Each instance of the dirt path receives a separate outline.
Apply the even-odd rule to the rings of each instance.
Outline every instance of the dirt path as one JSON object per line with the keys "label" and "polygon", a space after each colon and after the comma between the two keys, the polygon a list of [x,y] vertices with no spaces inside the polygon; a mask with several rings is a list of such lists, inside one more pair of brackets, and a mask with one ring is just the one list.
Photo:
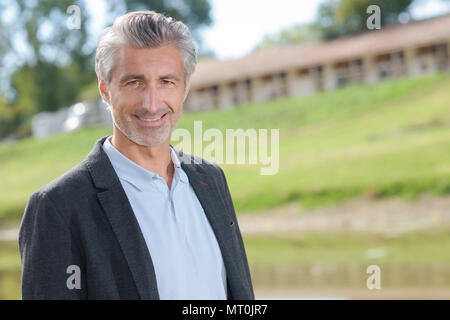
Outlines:
{"label": "dirt path", "polygon": [[16,241],[18,238],[19,228],[10,228],[6,229],[0,229],[0,241]]}
{"label": "dirt path", "polygon": [[[409,231],[441,227],[450,227],[450,196],[442,197],[437,197],[426,194],[413,202],[400,198],[391,198],[380,200],[367,197],[356,198],[340,204],[311,210],[301,210],[297,204],[291,204],[277,208],[258,212],[242,212],[238,214],[239,225],[243,234],[274,234],[298,231],[327,232],[371,232],[389,234],[397,234]],[[17,240],[19,228],[0,229],[0,241],[13,241]]]}
{"label": "dirt path", "polygon": [[396,234],[416,230],[450,226],[450,196],[442,197],[436,197],[426,194],[413,202],[400,198],[390,198],[381,200],[365,197],[350,200],[341,204],[309,210],[301,210],[297,204],[291,204],[275,209],[254,213],[241,212],[238,216],[239,224],[243,234],[263,234],[284,233],[294,231],[333,232],[372,232],[389,234],[390,233]]}

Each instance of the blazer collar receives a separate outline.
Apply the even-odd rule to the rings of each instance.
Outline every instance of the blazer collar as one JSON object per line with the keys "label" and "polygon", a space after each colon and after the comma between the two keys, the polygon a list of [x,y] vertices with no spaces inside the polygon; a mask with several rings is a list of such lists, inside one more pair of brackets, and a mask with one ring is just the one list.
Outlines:
{"label": "blazer collar", "polygon": [[[94,183],[95,187],[99,189],[108,189],[118,181],[118,177],[107,155],[102,148],[104,142],[110,136],[105,136],[98,140],[91,151],[86,158],[85,162],[88,167]],[[170,146],[175,152],[177,156],[175,165],[180,165],[183,169],[187,168],[191,174],[205,174],[205,172],[199,164],[198,160],[191,155],[189,155],[180,150],[175,149],[171,144]],[[103,169],[101,170],[94,170],[96,169]]]}
{"label": "blazer collar", "polygon": [[[113,166],[119,178],[125,180],[141,191],[147,190],[148,191],[154,190],[151,185],[154,178],[160,176],[156,173],[148,170],[128,158],[116,149],[111,143],[109,138],[104,140],[103,148]],[[184,183],[188,183],[188,179],[182,168],[176,152],[172,146],[169,146],[172,163],[174,164],[174,180],[180,181]]]}

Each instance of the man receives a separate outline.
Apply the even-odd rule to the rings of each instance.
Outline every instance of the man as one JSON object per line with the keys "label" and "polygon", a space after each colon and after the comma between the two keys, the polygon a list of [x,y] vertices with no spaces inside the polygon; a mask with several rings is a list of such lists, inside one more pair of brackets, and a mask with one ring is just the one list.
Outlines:
{"label": "man", "polygon": [[170,135],[182,112],[182,105],[188,93],[190,77],[195,68],[196,60],[195,49],[188,28],[182,23],[151,11],[131,12],[118,18],[101,39],[96,54],[96,68],[101,96],[109,105],[114,123],[112,136],[100,139],[85,160],[57,179],[34,193],[29,199],[20,229],[19,244],[22,262],[22,298],[27,299],[255,299],[246,256],[232,201],[223,171],[216,165],[174,149],[170,144]]}

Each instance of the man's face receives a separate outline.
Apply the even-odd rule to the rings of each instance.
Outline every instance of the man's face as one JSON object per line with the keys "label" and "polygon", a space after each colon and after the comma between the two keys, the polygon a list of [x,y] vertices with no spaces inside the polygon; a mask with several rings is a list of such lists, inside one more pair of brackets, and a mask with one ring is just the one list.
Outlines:
{"label": "man's face", "polygon": [[179,49],[172,45],[167,45],[157,48],[146,48],[142,49],[129,47],[122,47],[115,54],[115,65],[111,73],[111,80],[108,86],[104,80],[99,81],[100,91],[104,100],[110,104],[116,132],[119,134],[123,134],[137,144],[147,146],[159,145],[167,140],[178,121],[182,112],[182,105],[189,86],[189,79],[183,80],[183,70],[182,57]]}

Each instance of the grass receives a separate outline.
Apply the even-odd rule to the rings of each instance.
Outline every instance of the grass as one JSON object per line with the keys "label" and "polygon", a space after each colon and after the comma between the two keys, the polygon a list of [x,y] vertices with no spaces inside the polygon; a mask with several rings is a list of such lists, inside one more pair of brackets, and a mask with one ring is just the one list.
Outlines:
{"label": "grass", "polygon": [[21,296],[20,291],[20,279],[21,263],[18,249],[18,245],[16,241],[1,241],[0,244],[0,300],[5,299],[20,299]]}
{"label": "grass", "polygon": [[[255,211],[295,201],[305,208],[334,203],[364,194],[380,197],[400,195],[412,200],[426,190],[441,195],[450,193],[450,89],[450,76],[446,74],[436,74],[417,78],[402,78],[381,83],[375,86],[351,86],[332,92],[323,92],[304,98],[285,98],[262,103],[244,105],[229,109],[182,114],[178,127],[192,131],[194,120],[202,120],[202,129],[217,128],[223,132],[228,128],[263,128],[280,130],[280,143],[279,148],[280,164],[279,173],[271,176],[260,175],[260,165],[237,165],[221,164],[226,173],[229,185],[237,210]],[[95,127],[38,140],[28,138],[11,145],[0,144],[0,224],[16,223],[20,220],[27,200],[33,191],[55,178],[82,160],[91,149],[97,139],[112,132],[111,128]]]}
{"label": "grass", "polygon": [[1,251],[0,260],[0,272],[6,272],[15,271],[21,267],[21,263],[19,254],[19,250],[17,241],[0,241],[0,253]]}

